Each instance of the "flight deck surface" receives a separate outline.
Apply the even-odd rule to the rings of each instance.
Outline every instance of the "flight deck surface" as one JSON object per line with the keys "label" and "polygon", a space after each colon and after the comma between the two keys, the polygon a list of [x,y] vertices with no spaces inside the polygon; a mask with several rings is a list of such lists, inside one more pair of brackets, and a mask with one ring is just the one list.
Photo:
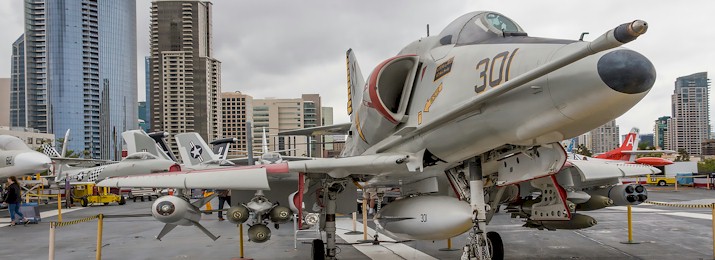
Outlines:
{"label": "flight deck surface", "polygon": [[[711,259],[713,250],[711,208],[675,208],[644,204],[633,207],[634,240],[641,244],[623,244],[627,239],[626,207],[613,207],[596,211],[584,212],[598,220],[597,226],[581,230],[543,231],[521,227],[522,223],[520,219],[512,219],[505,213],[497,214],[488,228],[501,234],[505,245],[505,259]],[[210,215],[203,215],[201,223],[209,230],[221,238],[214,242],[196,228],[179,226],[161,241],[154,239],[164,225],[150,216],[123,218],[108,218],[104,220],[102,259],[230,259],[239,256],[237,226],[227,221],[218,221],[215,213]],[[48,259],[49,221],[57,221],[56,210],[50,205],[42,207],[42,223],[11,227],[7,226],[7,210],[0,210],[0,259]],[[366,244],[353,246],[345,244],[339,245],[338,259],[459,259],[461,251],[439,251],[448,245],[446,241],[413,241],[402,243],[384,242],[379,245]],[[97,220],[57,228],[56,232],[55,259],[94,259],[97,233]],[[293,248],[293,224],[284,224],[277,230],[273,229],[271,240],[260,244],[245,242],[245,256],[255,259],[310,259],[310,245],[299,241],[297,250]],[[151,202],[130,202],[123,206],[101,206],[63,210],[63,220],[68,221],[103,214],[110,216],[115,215],[149,214]],[[715,202],[715,192],[701,189],[680,188],[678,192],[673,192],[671,188],[650,188],[649,195],[651,200],[667,202],[686,202],[693,201],[704,204]],[[338,218],[338,243],[353,242],[363,236],[343,234],[352,229],[351,218]],[[452,239],[453,248],[459,248],[466,243],[466,234]],[[358,230],[362,230],[362,225],[357,223]]]}

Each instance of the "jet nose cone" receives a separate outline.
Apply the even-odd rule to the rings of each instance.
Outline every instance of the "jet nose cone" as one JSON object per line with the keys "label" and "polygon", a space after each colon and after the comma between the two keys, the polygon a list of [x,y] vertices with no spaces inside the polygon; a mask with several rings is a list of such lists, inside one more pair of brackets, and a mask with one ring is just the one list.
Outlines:
{"label": "jet nose cone", "polygon": [[15,165],[23,167],[29,169],[40,171],[45,170],[49,168],[52,162],[51,162],[50,158],[43,154],[36,152],[27,152],[19,154],[15,157]]}
{"label": "jet nose cone", "polygon": [[654,85],[656,74],[655,69],[652,63],[644,56],[634,51],[622,49],[613,51],[602,56],[597,63],[597,67],[598,73],[603,82],[612,89],[619,92],[629,94],[636,94],[648,91]]}

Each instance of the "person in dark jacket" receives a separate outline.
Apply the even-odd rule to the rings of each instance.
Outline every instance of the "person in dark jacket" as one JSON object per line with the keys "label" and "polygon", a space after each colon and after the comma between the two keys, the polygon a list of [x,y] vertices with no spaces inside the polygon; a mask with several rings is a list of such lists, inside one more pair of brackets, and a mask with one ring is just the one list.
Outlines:
{"label": "person in dark jacket", "polygon": [[15,215],[17,214],[24,224],[27,224],[28,221],[20,211],[21,195],[21,189],[19,185],[15,176],[11,176],[7,178],[9,186],[7,187],[7,191],[5,195],[4,202],[9,205],[8,210],[10,213],[11,222],[10,226],[14,226],[16,222],[15,221]]}
{"label": "person in dark jacket", "polygon": [[218,209],[221,211],[218,211],[218,218],[219,222],[224,220],[223,215],[221,209],[222,211],[225,202],[227,202],[230,208],[231,202],[231,194],[230,190],[219,190],[215,191],[218,193],[219,204]]}

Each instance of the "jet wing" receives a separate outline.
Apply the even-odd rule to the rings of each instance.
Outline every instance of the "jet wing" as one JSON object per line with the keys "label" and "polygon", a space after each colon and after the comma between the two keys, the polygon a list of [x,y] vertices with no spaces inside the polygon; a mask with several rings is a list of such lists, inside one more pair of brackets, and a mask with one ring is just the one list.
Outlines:
{"label": "jet wing", "polygon": [[273,167],[224,167],[212,169],[188,171],[153,174],[111,178],[99,182],[96,186],[105,187],[122,187],[145,188],[174,188],[181,189],[204,188],[206,189],[269,190],[267,174],[274,172],[287,172],[285,165],[277,165]]}
{"label": "jet wing", "polygon": [[352,174],[378,174],[391,171],[420,171],[422,166],[422,158],[413,154],[403,154],[396,153],[392,154],[378,154],[339,158],[328,158],[311,160],[295,161],[287,162],[290,172],[317,173],[325,173],[330,174],[335,178],[337,174],[342,177]]}
{"label": "jet wing", "polygon": [[620,152],[627,154],[637,154],[635,155],[642,154],[651,154],[655,153],[672,154],[676,153],[677,152],[673,150],[625,150]]}
{"label": "jet wing", "polygon": [[351,127],[351,123],[343,123],[345,124],[340,124],[325,126],[314,127],[284,131],[278,133],[279,136],[292,136],[296,135],[301,136],[309,136],[328,135],[332,135],[347,134]]}
{"label": "jet wing", "polygon": [[616,178],[641,176],[649,174],[656,174],[661,172],[660,170],[654,167],[640,164],[624,163],[606,163],[595,161],[586,161],[570,160],[568,161],[572,166],[573,168],[577,170],[581,177],[581,181],[593,181]]}

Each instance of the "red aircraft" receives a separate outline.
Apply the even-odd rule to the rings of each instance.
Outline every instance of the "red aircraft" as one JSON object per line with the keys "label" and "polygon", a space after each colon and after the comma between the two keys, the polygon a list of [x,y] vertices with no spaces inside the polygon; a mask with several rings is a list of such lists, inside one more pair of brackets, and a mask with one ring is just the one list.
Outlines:
{"label": "red aircraft", "polygon": [[644,157],[636,158],[638,154],[665,153],[675,153],[675,151],[667,150],[637,150],[637,145],[639,140],[638,129],[634,128],[626,137],[624,141],[620,147],[602,154],[596,155],[594,158],[610,160],[615,160],[626,161],[653,166],[655,167],[668,165],[673,163],[672,161],[658,157]]}

